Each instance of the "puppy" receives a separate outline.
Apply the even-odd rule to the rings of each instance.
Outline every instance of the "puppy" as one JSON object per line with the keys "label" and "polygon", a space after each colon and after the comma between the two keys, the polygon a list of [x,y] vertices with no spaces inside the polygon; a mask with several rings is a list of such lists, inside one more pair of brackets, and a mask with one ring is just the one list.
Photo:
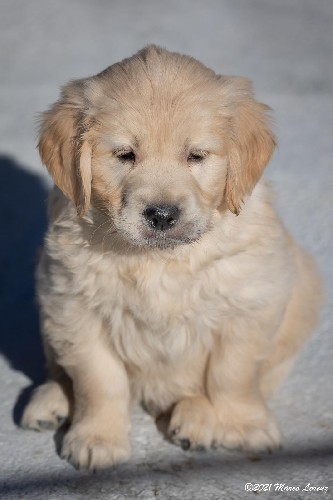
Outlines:
{"label": "puppy", "polygon": [[167,434],[170,440],[184,448],[219,446],[257,451],[274,449],[281,443],[277,424],[266,402],[287,374],[298,351],[316,324],[321,298],[321,286],[313,261],[290,237],[271,205],[271,197],[261,177],[276,145],[268,114],[269,108],[255,100],[248,79],[220,76],[192,58],[151,46],[90,78],[74,81],[64,87],[59,101],[43,115],[39,145],[40,155],[55,183],[49,202],[49,226],[37,273],[42,332],[50,379],[37,389],[22,418],[23,427],[39,430],[57,427],[67,418],[71,425],[64,438],[61,455],[78,468],[96,469],[112,466],[129,457],[130,403],[138,400],[156,419],[169,415]]}

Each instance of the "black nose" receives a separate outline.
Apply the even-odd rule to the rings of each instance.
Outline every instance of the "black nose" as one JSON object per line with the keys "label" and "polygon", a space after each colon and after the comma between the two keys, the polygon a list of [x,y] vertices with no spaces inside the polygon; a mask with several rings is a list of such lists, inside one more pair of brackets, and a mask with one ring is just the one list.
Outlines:
{"label": "black nose", "polygon": [[178,207],[169,205],[152,205],[146,207],[144,211],[144,216],[148,222],[150,226],[157,230],[164,231],[170,228],[176,224],[179,218],[180,211],[179,211]]}

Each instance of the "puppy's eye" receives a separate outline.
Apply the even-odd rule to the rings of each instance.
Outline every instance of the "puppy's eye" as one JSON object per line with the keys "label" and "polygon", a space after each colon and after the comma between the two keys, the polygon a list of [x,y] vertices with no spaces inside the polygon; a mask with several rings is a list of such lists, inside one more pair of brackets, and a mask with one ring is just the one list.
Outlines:
{"label": "puppy's eye", "polygon": [[196,152],[192,152],[188,155],[187,160],[189,162],[193,162],[198,163],[203,161],[207,155],[207,152],[201,151],[194,151]]}
{"label": "puppy's eye", "polygon": [[117,158],[123,162],[126,163],[134,163],[135,161],[135,156],[134,152],[130,150],[131,151],[119,151],[115,153]]}

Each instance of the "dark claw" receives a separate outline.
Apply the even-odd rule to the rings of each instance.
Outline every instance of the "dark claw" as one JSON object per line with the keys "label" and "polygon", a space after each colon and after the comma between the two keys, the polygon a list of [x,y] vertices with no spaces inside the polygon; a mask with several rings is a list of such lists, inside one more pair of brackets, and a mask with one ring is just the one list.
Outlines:
{"label": "dark claw", "polygon": [[59,425],[59,427],[63,426],[67,420],[67,418],[66,417],[58,416],[57,417],[57,421]]}
{"label": "dark claw", "polygon": [[37,420],[39,427],[44,430],[53,430],[55,428],[54,423],[55,422],[44,420]]}
{"label": "dark claw", "polygon": [[77,461],[72,461],[72,454],[70,453],[66,458],[69,463],[77,470],[80,470],[80,463]]}
{"label": "dark claw", "polygon": [[196,451],[200,452],[204,452],[206,451],[206,447],[203,445],[197,445],[195,448]]}
{"label": "dark claw", "polygon": [[183,450],[185,451],[189,449],[191,445],[191,443],[189,439],[181,439],[180,441],[180,445]]}
{"label": "dark claw", "polygon": [[88,463],[87,468],[90,469],[92,464],[92,449],[89,448],[88,453]]}

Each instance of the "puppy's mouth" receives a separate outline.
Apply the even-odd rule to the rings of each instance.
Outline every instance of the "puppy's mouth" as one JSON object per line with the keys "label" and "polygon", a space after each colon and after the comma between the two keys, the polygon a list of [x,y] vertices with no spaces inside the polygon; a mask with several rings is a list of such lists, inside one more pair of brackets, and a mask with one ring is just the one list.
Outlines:
{"label": "puppy's mouth", "polygon": [[154,229],[150,230],[144,229],[142,233],[143,244],[152,247],[163,249],[169,248],[173,248],[179,245],[184,245],[192,243],[200,239],[202,232],[200,231],[196,231],[195,234],[186,234],[186,232],[180,231],[175,231],[170,229],[163,231],[156,230]]}
{"label": "puppy's mouth", "polygon": [[189,223],[180,224],[176,227],[165,230],[154,229],[143,223],[139,223],[133,232],[133,226],[129,224],[124,224],[124,220],[122,223],[116,226],[119,233],[128,241],[138,247],[164,250],[168,249],[172,249],[178,246],[192,244],[199,240],[203,234],[208,230],[207,226],[202,227],[194,223]]}

